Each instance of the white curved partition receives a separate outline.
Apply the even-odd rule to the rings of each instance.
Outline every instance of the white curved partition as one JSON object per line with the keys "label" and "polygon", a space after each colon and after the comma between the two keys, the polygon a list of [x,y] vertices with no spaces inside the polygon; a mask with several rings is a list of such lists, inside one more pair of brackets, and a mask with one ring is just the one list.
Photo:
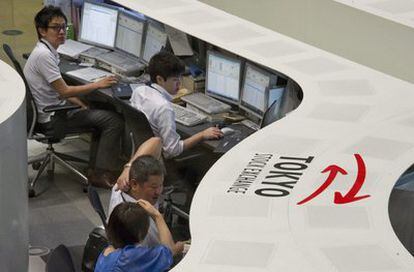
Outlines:
{"label": "white curved partition", "polygon": [[0,60],[0,155],[0,246],[0,271],[27,271],[28,267],[28,223],[27,158],[26,122],[25,93],[25,89],[23,81],[16,71],[5,63]]}
{"label": "white curved partition", "polygon": [[391,190],[399,176],[413,163],[414,153],[414,85],[357,64],[284,36],[193,0],[117,0],[122,4],[191,35],[287,75],[302,87],[304,98],[298,109],[283,119],[255,133],[228,152],[209,170],[196,191],[190,213],[192,244],[189,252],[173,271],[365,271],[413,271],[414,259],[402,245],[393,231],[388,214],[388,201]]}

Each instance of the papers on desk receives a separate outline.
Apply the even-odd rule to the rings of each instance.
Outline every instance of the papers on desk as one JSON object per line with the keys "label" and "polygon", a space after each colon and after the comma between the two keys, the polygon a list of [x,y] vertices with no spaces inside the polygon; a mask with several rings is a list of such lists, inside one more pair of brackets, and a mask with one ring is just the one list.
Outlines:
{"label": "papers on desk", "polygon": [[66,75],[82,80],[89,82],[95,82],[100,79],[107,76],[111,76],[114,75],[114,74],[98,69],[91,67],[87,68],[82,68],[77,70],[73,70],[66,73]]}
{"label": "papers on desk", "polygon": [[176,56],[192,56],[193,52],[186,35],[185,33],[178,30],[167,25],[165,25],[165,29],[168,36],[169,41],[173,51]]}
{"label": "papers on desk", "polygon": [[59,46],[57,50],[58,53],[62,55],[77,59],[81,53],[93,47],[93,46],[85,44],[73,40],[67,39],[64,44]]}

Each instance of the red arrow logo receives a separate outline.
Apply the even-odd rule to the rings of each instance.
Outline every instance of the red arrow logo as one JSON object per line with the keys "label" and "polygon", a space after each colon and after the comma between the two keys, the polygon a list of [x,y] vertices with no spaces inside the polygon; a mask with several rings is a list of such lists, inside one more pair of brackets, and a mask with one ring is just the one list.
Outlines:
{"label": "red arrow logo", "polygon": [[337,204],[344,204],[354,202],[368,197],[371,195],[356,196],[362,187],[365,181],[366,175],[366,167],[364,162],[362,158],[359,154],[354,154],[355,157],[357,162],[358,168],[358,172],[357,177],[354,184],[347,194],[346,192],[344,196],[339,192],[335,192],[334,199],[334,203]]}
{"label": "red arrow logo", "polygon": [[344,174],[342,175],[347,175],[347,172],[342,168],[336,165],[331,165],[327,167],[320,173],[324,173],[329,172],[329,174],[325,182],[314,192],[306,198],[296,204],[301,205],[311,200],[317,196],[321,193],[331,184],[338,174],[339,173]]}

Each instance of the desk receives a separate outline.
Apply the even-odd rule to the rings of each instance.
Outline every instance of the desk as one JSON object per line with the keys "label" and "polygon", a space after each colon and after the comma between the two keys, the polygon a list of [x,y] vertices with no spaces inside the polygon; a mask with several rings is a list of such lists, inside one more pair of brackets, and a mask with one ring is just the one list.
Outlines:
{"label": "desk", "polygon": [[[400,175],[414,162],[414,113],[412,103],[414,99],[414,85],[392,77],[295,40],[194,0],[178,0],[173,2],[158,0],[115,0],[119,3],[177,29],[293,78],[302,87],[304,98],[300,106],[286,117],[258,131],[221,157],[205,176],[198,187],[191,206],[190,226],[192,244],[189,252],[173,271],[223,272],[232,271],[253,271],[257,272],[280,271],[413,271],[414,259],[399,241],[392,229],[388,212],[388,200],[394,184]],[[365,167],[364,185],[358,188],[358,196],[370,196],[343,204],[334,203],[335,194],[347,195],[360,171],[355,154],[362,155]],[[297,204],[321,186],[329,175],[322,171],[331,165],[338,165],[347,171],[346,175],[339,174],[323,193],[302,205]],[[277,172],[295,167],[296,174],[277,179]]]}

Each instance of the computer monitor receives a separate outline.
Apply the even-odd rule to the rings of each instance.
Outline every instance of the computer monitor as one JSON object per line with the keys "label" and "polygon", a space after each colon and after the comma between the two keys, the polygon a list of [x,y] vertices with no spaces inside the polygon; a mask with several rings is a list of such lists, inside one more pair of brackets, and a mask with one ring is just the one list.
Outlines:
{"label": "computer monitor", "polygon": [[164,26],[156,23],[157,22],[150,21],[152,22],[148,22],[145,41],[144,47],[143,54],[142,56],[144,61],[148,63],[153,55],[154,55],[161,51],[162,48],[166,46],[167,40],[167,35],[163,27]]}
{"label": "computer monitor", "polygon": [[133,55],[138,58],[140,58],[141,54],[144,32],[145,20],[144,16],[139,14],[124,10],[119,13],[115,46],[115,48]]}
{"label": "computer monitor", "polygon": [[205,92],[208,95],[219,99],[229,103],[235,104],[239,104],[240,92],[240,80],[242,63],[241,59],[234,56],[225,55],[215,51],[209,50],[207,54],[206,85]]}
{"label": "computer monitor", "polygon": [[283,87],[279,87],[281,88],[275,88],[271,90],[273,90],[278,94],[271,96],[273,95],[269,94],[268,105],[270,105],[268,109],[264,112],[263,118],[261,122],[261,128],[262,128],[282,118],[283,117],[281,113],[281,107],[283,99],[283,96],[285,88]]}
{"label": "computer monitor", "polygon": [[250,63],[246,63],[241,91],[240,107],[247,112],[260,119],[262,118],[268,106],[269,92],[270,86],[275,85],[277,81],[277,76],[273,74]]}
{"label": "computer monitor", "polygon": [[115,43],[116,31],[117,26],[118,10],[117,8],[102,4],[93,3],[85,1],[83,8],[82,17],[80,36],[80,41],[99,46],[109,48],[113,48]]}

